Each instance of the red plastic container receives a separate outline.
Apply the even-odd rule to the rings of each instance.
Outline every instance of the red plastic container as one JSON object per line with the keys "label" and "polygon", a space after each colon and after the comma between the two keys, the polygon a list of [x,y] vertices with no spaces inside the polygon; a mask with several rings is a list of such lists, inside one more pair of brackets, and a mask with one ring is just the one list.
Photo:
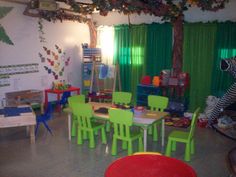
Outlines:
{"label": "red plastic container", "polygon": [[151,76],[143,76],[141,80],[141,84],[146,85],[150,85],[152,81],[151,80]]}

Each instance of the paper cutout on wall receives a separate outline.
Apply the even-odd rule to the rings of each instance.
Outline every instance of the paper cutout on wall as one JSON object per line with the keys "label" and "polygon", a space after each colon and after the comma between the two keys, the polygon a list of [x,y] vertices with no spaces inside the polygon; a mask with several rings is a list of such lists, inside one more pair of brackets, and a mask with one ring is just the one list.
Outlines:
{"label": "paper cutout on wall", "polygon": [[12,75],[23,74],[34,73],[39,72],[38,67],[39,64],[37,63],[29,63],[31,64],[26,64],[12,65],[0,66],[0,75]]}
{"label": "paper cutout on wall", "polygon": [[41,60],[41,63],[45,63],[44,68],[47,72],[48,74],[52,74],[53,75],[55,80],[59,79],[59,75],[61,77],[64,75],[65,67],[69,66],[70,61],[70,57],[66,57],[66,53],[62,51],[62,49],[57,45],[55,45],[56,51],[56,52],[51,50],[44,46],[43,49],[45,53],[45,56],[42,55],[44,54],[39,53],[39,56]]}
{"label": "paper cutout on wall", "polygon": [[8,75],[0,75],[0,87],[10,86],[10,76]]}

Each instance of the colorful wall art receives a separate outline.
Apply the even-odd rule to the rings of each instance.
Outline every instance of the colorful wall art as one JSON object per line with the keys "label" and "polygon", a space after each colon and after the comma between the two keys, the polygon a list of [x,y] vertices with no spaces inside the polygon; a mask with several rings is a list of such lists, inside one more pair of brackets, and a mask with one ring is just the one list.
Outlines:
{"label": "colorful wall art", "polygon": [[39,53],[39,58],[40,56],[41,63],[44,63],[44,68],[47,72],[48,74],[53,75],[55,80],[57,80],[64,75],[65,67],[69,66],[70,61],[70,57],[67,57],[65,52],[57,45],[55,45],[56,52],[53,51],[44,46],[43,48],[45,55],[44,55],[41,53]]}
{"label": "colorful wall art", "polygon": [[28,63],[30,64],[26,64],[10,65],[0,66],[0,87],[10,86],[10,76],[14,75],[23,74],[34,73],[39,72],[38,67],[39,64],[37,63]]}

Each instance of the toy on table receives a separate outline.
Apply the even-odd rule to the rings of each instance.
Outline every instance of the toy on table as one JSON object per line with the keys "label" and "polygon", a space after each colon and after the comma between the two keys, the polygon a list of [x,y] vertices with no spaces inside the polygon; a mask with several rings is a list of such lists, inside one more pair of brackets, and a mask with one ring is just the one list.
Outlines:
{"label": "toy on table", "polygon": [[54,89],[59,90],[66,90],[72,86],[70,84],[66,84],[65,81],[61,81],[59,82],[54,82],[53,81],[52,86],[53,91]]}

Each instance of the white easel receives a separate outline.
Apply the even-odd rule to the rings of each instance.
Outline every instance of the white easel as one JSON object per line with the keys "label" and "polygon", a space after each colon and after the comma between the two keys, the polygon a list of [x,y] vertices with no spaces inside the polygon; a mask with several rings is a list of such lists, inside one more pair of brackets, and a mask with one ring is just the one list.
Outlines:
{"label": "white easel", "polygon": [[[96,68],[96,62],[97,61],[93,60],[92,67],[91,79],[90,83],[90,87],[89,92],[92,93],[94,85],[94,79],[96,79],[95,81],[97,85],[97,91],[99,92],[100,90],[99,85],[98,74]],[[116,89],[116,84],[118,78],[118,87],[119,91],[121,91],[121,87],[120,72],[119,66],[118,62],[115,66],[114,76],[113,87],[112,91],[114,92]],[[89,103],[91,100],[91,98],[89,98]]]}

